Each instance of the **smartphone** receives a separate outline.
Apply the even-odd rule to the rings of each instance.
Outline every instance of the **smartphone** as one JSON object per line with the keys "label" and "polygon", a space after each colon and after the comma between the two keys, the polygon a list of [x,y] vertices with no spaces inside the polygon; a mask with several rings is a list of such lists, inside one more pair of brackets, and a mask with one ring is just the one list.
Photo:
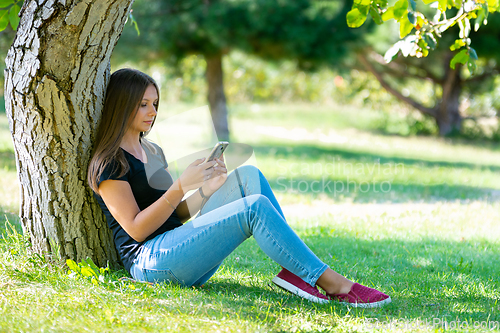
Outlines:
{"label": "smartphone", "polygon": [[229,144],[229,142],[223,141],[219,141],[212,150],[207,159],[206,162],[208,162],[220,157],[223,153]]}

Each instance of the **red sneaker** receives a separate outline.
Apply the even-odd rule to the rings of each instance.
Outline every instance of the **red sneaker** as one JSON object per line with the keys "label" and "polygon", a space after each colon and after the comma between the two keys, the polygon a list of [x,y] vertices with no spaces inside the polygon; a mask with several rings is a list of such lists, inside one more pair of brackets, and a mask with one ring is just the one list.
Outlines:
{"label": "red sneaker", "polygon": [[272,282],[278,286],[294,294],[313,302],[318,303],[324,304],[329,302],[329,299],[316,288],[318,287],[313,287],[304,281],[298,276],[283,268],[279,274],[273,278]]}
{"label": "red sneaker", "polygon": [[331,300],[337,300],[344,304],[346,304],[354,307],[369,308],[380,307],[391,302],[391,298],[387,295],[375,289],[370,288],[359,284],[358,283],[354,283],[349,293],[345,294],[328,294]]}

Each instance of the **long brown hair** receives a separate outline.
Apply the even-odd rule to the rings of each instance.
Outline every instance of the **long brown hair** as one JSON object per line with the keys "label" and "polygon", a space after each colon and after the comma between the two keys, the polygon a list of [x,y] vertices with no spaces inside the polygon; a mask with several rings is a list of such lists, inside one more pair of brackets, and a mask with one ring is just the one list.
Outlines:
{"label": "long brown hair", "polygon": [[[150,85],[154,85],[157,91],[159,99],[159,89],[155,81],[148,75],[134,69],[125,68],[115,71],[111,76],[107,88],[101,120],[98,129],[91,161],[88,168],[87,181],[94,192],[98,193],[98,180],[101,176],[105,168],[114,161],[118,162],[113,171],[118,173],[119,178],[128,172],[129,167],[124,154],[120,147],[121,141],[137,112],[146,90]],[[146,133],[141,133],[141,138],[142,136]]]}

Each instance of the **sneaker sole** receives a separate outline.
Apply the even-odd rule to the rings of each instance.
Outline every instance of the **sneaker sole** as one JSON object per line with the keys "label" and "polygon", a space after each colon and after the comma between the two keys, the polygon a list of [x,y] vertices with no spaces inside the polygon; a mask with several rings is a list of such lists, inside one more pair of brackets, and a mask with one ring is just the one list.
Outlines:
{"label": "sneaker sole", "polygon": [[386,299],[378,302],[370,303],[355,303],[343,302],[339,302],[339,303],[353,307],[366,308],[374,308],[381,307],[392,302],[391,298],[390,297]]}
{"label": "sneaker sole", "polygon": [[316,303],[323,304],[329,303],[329,300],[323,299],[320,298],[305,292],[299,288],[298,288],[292,284],[276,276],[271,281],[279,287],[287,291],[300,297]]}

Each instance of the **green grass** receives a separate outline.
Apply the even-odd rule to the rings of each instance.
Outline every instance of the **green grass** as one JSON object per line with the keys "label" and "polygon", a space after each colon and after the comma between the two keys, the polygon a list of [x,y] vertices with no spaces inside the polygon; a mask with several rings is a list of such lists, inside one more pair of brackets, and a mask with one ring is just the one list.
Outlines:
{"label": "green grass", "polygon": [[[266,257],[253,239],[247,241],[228,257],[219,271],[203,288],[188,289],[166,284],[152,286],[118,280],[127,274],[119,271],[110,272],[107,282],[95,285],[82,277],[68,275],[68,269],[57,257],[45,258],[32,253],[13,213],[18,204],[12,193],[16,187],[14,158],[7,142],[0,154],[0,170],[4,187],[0,189],[1,208],[16,231],[5,225],[5,217],[0,218],[4,238],[0,242],[0,331],[102,331],[135,332],[180,331],[371,331],[378,319],[380,329],[399,331],[420,325],[423,331],[442,330],[447,320],[449,330],[459,320],[468,322],[470,331],[474,331],[474,324],[500,322],[500,292],[498,256],[500,233],[500,153],[496,145],[425,137],[399,137],[380,134],[365,123],[353,129],[356,114],[348,109],[336,111],[325,107],[261,105],[260,112],[251,112],[251,106],[241,105],[231,120],[235,141],[248,143],[254,148],[256,164],[268,177],[290,224],[317,255],[335,270],[358,282],[380,289],[391,295],[393,303],[381,309],[359,310],[336,304],[317,305],[287,294],[269,283],[280,267]],[[329,182],[336,191],[317,187],[322,181]],[[367,119],[376,119],[377,115],[364,110],[361,114]]]}

